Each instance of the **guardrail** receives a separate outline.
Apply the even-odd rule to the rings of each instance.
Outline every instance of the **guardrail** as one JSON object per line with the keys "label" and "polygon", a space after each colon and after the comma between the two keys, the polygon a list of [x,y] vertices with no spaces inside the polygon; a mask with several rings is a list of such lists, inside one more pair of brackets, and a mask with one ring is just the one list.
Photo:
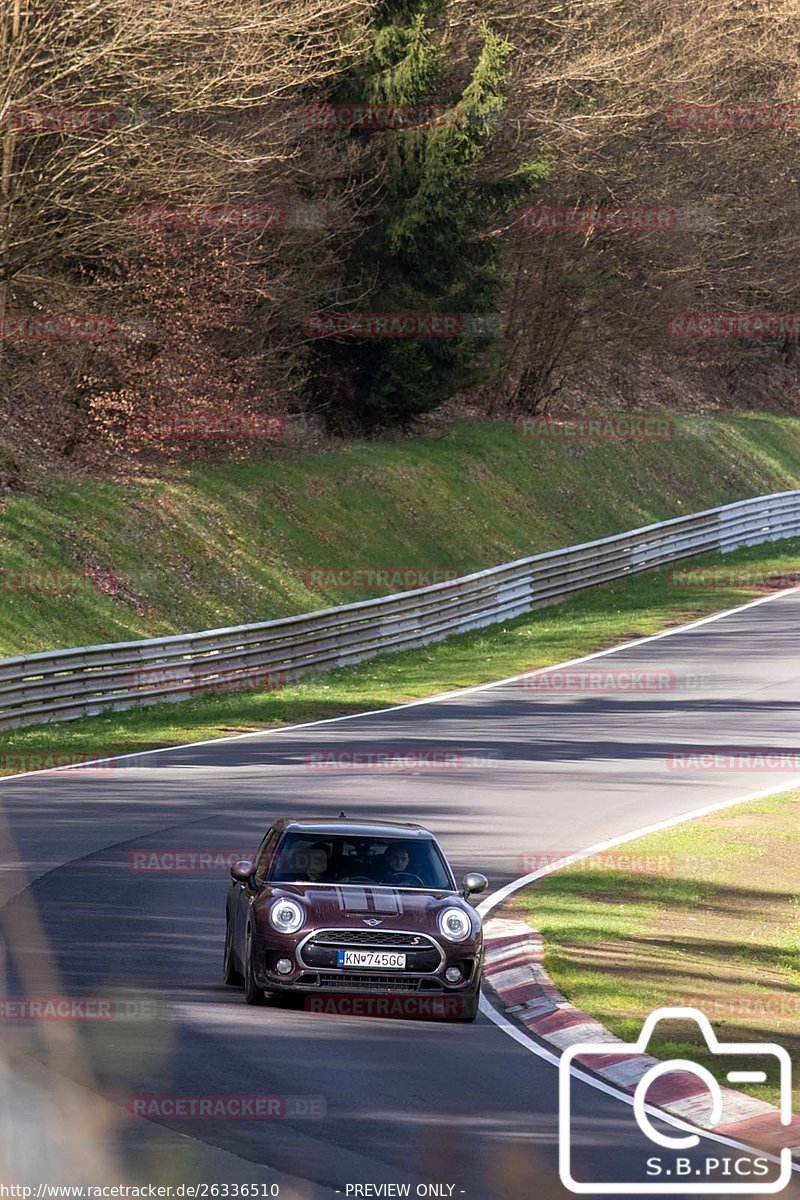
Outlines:
{"label": "guardrail", "polygon": [[11,728],[190,697],[200,692],[274,688],[311,670],[327,669],[357,663],[380,653],[411,648],[441,640],[450,635],[503,621],[565,598],[578,590],[709,551],[725,552],[800,534],[800,490],[749,499],[595,541],[529,557],[433,586],[278,620],[185,635],[32,654],[0,660],[0,728]]}

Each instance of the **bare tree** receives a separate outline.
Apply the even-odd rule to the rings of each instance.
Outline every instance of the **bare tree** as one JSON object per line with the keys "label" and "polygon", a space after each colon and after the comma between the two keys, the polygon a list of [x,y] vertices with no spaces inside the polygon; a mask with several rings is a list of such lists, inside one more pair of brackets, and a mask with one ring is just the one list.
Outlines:
{"label": "bare tree", "polygon": [[[116,324],[118,343],[128,342],[125,354],[153,341],[142,336],[143,315],[130,301],[145,294],[145,283],[126,286],[137,271],[149,272],[152,286],[160,262],[162,282],[190,320],[197,282],[216,277],[224,293],[220,262],[231,263],[231,280],[246,290],[241,305],[284,306],[329,260],[325,223],[346,221],[351,198],[346,178],[315,227],[302,228],[309,180],[321,180],[315,190],[325,198],[325,178],[336,176],[335,151],[304,123],[304,105],[359,49],[371,0],[295,0],[275,6],[255,0],[232,0],[223,13],[207,0],[156,0],[139,7],[125,0],[0,0],[0,315],[86,313],[99,303]],[[0,337],[2,379],[18,388],[60,384],[82,407],[88,378],[112,366],[109,346],[16,343]],[[221,206],[218,227],[185,228],[212,206]],[[288,220],[258,219],[271,206]],[[235,219],[244,207],[256,217],[245,222]],[[165,204],[179,220],[164,222]],[[145,210],[155,210],[155,220],[140,217]]]}
{"label": "bare tree", "polygon": [[[589,300],[561,349],[567,363],[579,353],[613,359],[642,347],[737,362],[743,349],[732,342],[678,344],[665,338],[666,317],[674,311],[793,311],[799,308],[795,265],[800,247],[797,219],[800,182],[796,168],[800,115],[796,101],[800,55],[793,32],[797,10],[792,0],[709,0],[700,6],[687,0],[620,5],[613,0],[531,0],[491,0],[491,23],[514,41],[516,78],[503,120],[506,143],[552,160],[553,173],[530,202],[562,206],[591,207],[648,206],[674,209],[675,225],[660,231],[608,232],[599,227],[561,234],[530,232],[526,243],[507,235],[510,325],[517,329],[536,312],[544,287],[550,310],[565,309],[565,335],[577,286]],[[470,0],[453,0],[447,14],[453,56],[466,54],[475,25],[487,8]],[[746,110],[726,128],[725,105],[762,106],[763,125],[748,129]],[[680,106],[718,106],[719,122],[681,122]],[[529,338],[530,352],[546,374],[548,354]],[[560,279],[553,272],[553,254],[543,243],[558,238]],[[780,348],[768,344],[761,352],[768,358]]]}

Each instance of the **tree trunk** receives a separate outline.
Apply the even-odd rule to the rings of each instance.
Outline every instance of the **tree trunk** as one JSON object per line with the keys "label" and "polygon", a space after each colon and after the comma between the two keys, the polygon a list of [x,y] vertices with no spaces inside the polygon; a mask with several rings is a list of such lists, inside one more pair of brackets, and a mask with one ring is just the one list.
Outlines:
{"label": "tree trunk", "polygon": [[[10,265],[8,260],[11,238],[11,216],[13,167],[16,137],[14,129],[9,127],[3,136],[2,151],[2,165],[0,169],[0,366],[2,362],[5,336],[5,321],[10,284]],[[19,37],[21,30],[22,13],[21,8],[22,0],[14,0],[11,18],[10,27],[3,20],[2,31],[2,49],[4,57],[10,57],[11,48]]]}

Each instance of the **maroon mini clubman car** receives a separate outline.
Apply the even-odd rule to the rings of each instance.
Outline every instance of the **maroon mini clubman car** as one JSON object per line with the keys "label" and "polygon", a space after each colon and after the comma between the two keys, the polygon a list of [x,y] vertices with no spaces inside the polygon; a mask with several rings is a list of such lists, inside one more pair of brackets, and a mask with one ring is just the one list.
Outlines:
{"label": "maroon mini clubman car", "polygon": [[247,1004],[262,1004],[270,993],[288,992],[322,996],[414,996],[424,1016],[425,1006],[456,1019],[473,1020],[477,1011],[483,956],[482,921],[467,897],[486,889],[488,880],[477,872],[465,875],[460,889],[437,839],[420,825],[390,822],[373,823],[348,820],[343,815],[334,820],[277,820],[270,826],[254,861],[236,862],[228,895],[223,982],[243,985]]}

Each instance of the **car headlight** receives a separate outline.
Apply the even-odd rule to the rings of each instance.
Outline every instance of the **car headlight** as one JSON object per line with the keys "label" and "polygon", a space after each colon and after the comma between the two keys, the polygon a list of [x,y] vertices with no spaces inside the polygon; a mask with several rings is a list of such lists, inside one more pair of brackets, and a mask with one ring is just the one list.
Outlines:
{"label": "car headlight", "polygon": [[468,938],[472,931],[472,926],[468,915],[462,908],[451,907],[442,911],[439,917],[439,928],[443,936],[448,940],[454,942],[461,942]]}
{"label": "car headlight", "polygon": [[291,900],[277,900],[269,910],[269,920],[274,929],[283,934],[291,934],[300,928],[304,922],[305,916],[303,909],[299,904]]}

